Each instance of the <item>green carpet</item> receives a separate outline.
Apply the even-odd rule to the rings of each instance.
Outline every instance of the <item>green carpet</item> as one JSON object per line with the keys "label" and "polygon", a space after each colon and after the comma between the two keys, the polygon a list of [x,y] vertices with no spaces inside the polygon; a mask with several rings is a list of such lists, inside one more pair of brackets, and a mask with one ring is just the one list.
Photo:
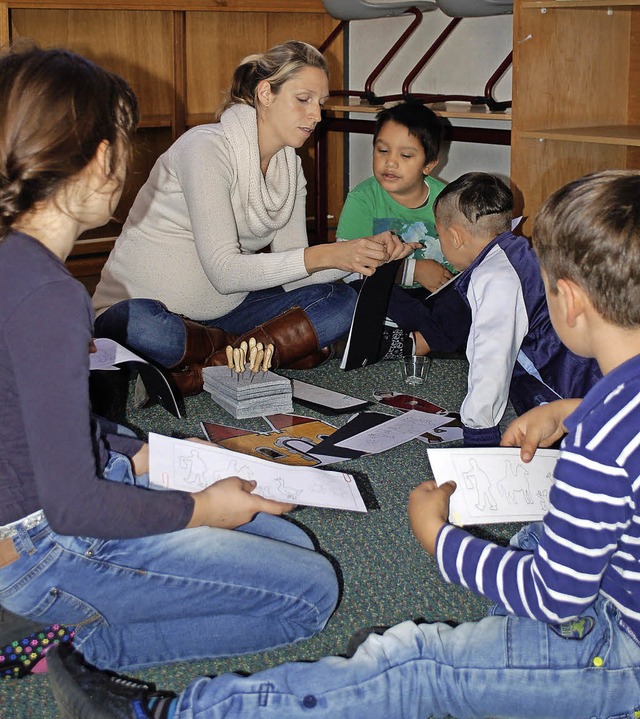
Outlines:
{"label": "green carpet", "polygon": [[[372,624],[392,624],[410,618],[461,622],[478,618],[486,612],[487,602],[460,587],[444,584],[432,558],[425,554],[411,533],[406,513],[407,495],[416,484],[432,477],[427,459],[426,444],[415,440],[390,451],[335,465],[339,469],[367,477],[380,508],[364,514],[312,508],[297,509],[291,516],[314,534],[323,550],[339,565],[344,585],[340,604],[324,631],[310,640],[285,648],[256,655],[169,665],[140,673],[141,677],[155,682],[162,688],[180,690],[192,678],[200,674],[210,675],[233,670],[252,672],[292,659],[312,660],[327,654],[343,652],[353,631]],[[129,403],[127,415],[130,425],[143,434],[149,431],[186,436],[201,436],[199,421],[207,420],[264,431],[269,429],[262,419],[235,420],[204,394],[186,400],[186,417],[178,420],[159,407],[135,411]],[[341,372],[336,360],[314,370],[303,372],[286,371],[286,375],[367,399],[377,390],[406,391],[400,376],[399,362],[387,362],[348,372]],[[57,716],[45,675],[7,681],[0,684],[0,719],[49,719]],[[466,391],[467,361],[456,359],[434,359],[428,385],[411,392],[451,410],[458,410]],[[517,525],[494,525],[476,530],[505,543]],[[346,423],[347,415],[327,417],[294,403],[294,411],[308,416],[321,417],[336,425]],[[394,410],[373,404],[371,408],[394,414]]]}

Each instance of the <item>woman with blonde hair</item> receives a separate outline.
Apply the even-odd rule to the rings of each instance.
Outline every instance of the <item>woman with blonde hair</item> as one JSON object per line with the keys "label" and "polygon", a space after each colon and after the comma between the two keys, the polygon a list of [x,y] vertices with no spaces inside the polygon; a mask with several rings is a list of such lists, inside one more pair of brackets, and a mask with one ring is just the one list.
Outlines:
{"label": "woman with blonde hair", "polygon": [[330,346],[348,332],[355,304],[356,292],[339,280],[353,271],[370,276],[381,264],[405,256],[413,249],[388,233],[346,242],[308,246],[305,215],[306,181],[296,152],[308,139],[321,118],[321,108],[329,92],[326,60],[315,48],[303,42],[291,41],[244,59],[236,68],[228,95],[213,124],[200,125],[186,132],[159,158],[131,208],[128,219],[105,266],[94,296],[97,335],[111,337],[138,353],[170,369],[183,395],[194,394],[202,389],[202,366],[227,363],[224,347],[250,336],[275,346],[273,367],[311,368],[330,356]]}

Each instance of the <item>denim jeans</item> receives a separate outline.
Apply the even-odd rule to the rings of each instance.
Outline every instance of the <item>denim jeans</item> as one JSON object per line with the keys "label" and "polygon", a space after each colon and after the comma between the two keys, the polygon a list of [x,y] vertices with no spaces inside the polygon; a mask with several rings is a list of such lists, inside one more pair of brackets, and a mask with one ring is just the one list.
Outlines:
{"label": "denim jeans", "polygon": [[[76,627],[75,646],[84,653],[88,661],[101,668],[132,670],[169,662],[251,653],[306,639],[321,630],[335,607],[338,595],[337,577],[330,562],[314,550],[313,543],[302,529],[282,518],[260,513],[249,523],[235,530],[202,527],[136,539],[103,540],[55,534],[46,520],[29,530],[20,528],[13,542],[20,558],[0,570],[0,604],[15,613],[42,624],[59,623]],[[106,472],[113,481],[133,481],[128,460],[113,453]]]}
{"label": "denim jeans", "polygon": [[229,673],[212,679],[201,678],[191,682],[179,698],[175,719],[296,719],[424,719],[451,715],[459,719],[487,717],[499,718],[558,719],[637,719],[640,714],[640,646],[624,631],[615,608],[600,597],[586,613],[594,619],[592,630],[581,639],[565,639],[542,622],[514,616],[494,616],[461,625],[401,623],[380,636],[371,635],[350,659],[331,657],[312,663],[290,663],[246,677]]}
{"label": "denim jeans", "polygon": [[[241,304],[225,316],[201,323],[221,328],[231,333],[242,334],[288,310],[297,305],[305,311],[315,329],[320,347],[328,346],[348,333],[357,297],[355,290],[343,283],[336,282],[306,286],[287,292],[281,287],[264,290],[249,292]],[[108,337],[126,346],[134,352],[165,367],[174,367],[184,354],[186,336],[184,326],[179,316],[171,312],[161,302],[151,299],[129,299],[115,304],[95,319],[95,337]]]}

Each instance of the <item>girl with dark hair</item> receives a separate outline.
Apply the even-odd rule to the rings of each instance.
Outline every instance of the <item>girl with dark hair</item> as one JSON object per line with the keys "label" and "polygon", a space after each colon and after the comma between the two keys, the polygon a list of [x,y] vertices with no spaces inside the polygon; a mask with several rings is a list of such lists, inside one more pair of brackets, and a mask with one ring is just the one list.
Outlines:
{"label": "girl with dark hair", "polygon": [[106,424],[91,416],[88,383],[93,314],[87,291],[69,273],[63,264],[80,233],[109,221],[125,181],[131,136],[137,124],[137,101],[123,79],[68,51],[31,49],[0,58],[0,397],[0,606],[42,625],[54,623],[77,627],[74,642],[98,667],[132,669],[167,662],[258,651],[307,638],[322,628],[337,602],[338,586],[332,563],[313,550],[313,542],[299,527],[278,517],[292,506],[252,495],[255,483],[231,476],[200,492],[154,491],[148,488],[148,446],[136,439],[106,432]]}

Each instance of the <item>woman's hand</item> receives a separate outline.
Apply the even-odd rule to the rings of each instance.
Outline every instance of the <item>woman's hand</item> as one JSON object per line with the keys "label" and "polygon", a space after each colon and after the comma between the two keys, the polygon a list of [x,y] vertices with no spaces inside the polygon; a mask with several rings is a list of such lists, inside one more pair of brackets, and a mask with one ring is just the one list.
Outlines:
{"label": "woman's hand", "polygon": [[415,265],[414,276],[414,280],[431,292],[434,292],[451,279],[454,276],[445,267],[436,261],[431,259],[417,259]]}
{"label": "woman's hand", "polygon": [[376,269],[387,262],[406,257],[415,249],[420,247],[420,243],[403,243],[401,239],[387,231],[370,237],[311,246],[305,249],[305,266],[309,274],[326,269],[338,269],[349,272],[353,272],[367,276],[373,275]]}
{"label": "woman's hand", "polygon": [[520,455],[523,462],[529,462],[533,457],[538,447],[549,447],[562,437],[566,432],[563,422],[580,404],[581,399],[563,399],[533,408],[514,420],[505,431],[501,439],[500,446],[521,447]]}
{"label": "woman's hand", "polygon": [[406,243],[396,234],[386,230],[385,232],[374,235],[369,238],[384,245],[389,256],[389,261],[393,261],[399,259],[403,259],[410,255],[413,251],[422,247],[421,243],[415,242]]}
{"label": "woman's hand", "polygon": [[408,512],[412,530],[418,540],[429,553],[434,555],[436,550],[436,542],[438,534],[443,526],[448,523],[449,509],[449,498],[456,488],[455,482],[450,481],[438,487],[434,481],[427,481],[414,488],[409,496]]}
{"label": "woman's hand", "polygon": [[275,515],[279,515],[292,510],[296,505],[278,502],[266,499],[252,493],[256,486],[255,481],[246,480],[234,476],[223,479],[196,493],[192,494],[195,503],[192,517],[187,527],[205,526],[232,529],[248,522],[259,512],[264,512]]}

